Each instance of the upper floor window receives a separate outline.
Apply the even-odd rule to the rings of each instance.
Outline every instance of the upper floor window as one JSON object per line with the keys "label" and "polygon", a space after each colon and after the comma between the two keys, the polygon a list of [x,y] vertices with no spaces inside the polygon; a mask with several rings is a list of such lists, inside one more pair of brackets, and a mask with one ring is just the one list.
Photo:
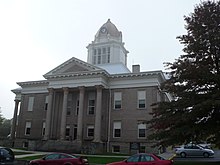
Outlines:
{"label": "upper floor window", "polygon": [[46,96],[45,101],[45,110],[49,109],[48,108],[48,100],[49,96]]}
{"label": "upper floor window", "polygon": [[33,111],[34,99],[34,97],[29,97],[28,106],[28,111]]}
{"label": "upper floor window", "polygon": [[146,108],[146,91],[138,91],[138,107],[139,109],[143,109]]}
{"label": "upper floor window", "polygon": [[121,109],[122,105],[120,104],[122,104],[121,97],[122,93],[120,92],[114,92],[114,109]]}
{"label": "upper floor window", "polygon": [[71,115],[71,111],[73,110],[73,96],[70,92],[68,95],[67,104],[67,115]]}
{"label": "upper floor window", "polygon": [[76,110],[75,115],[78,115],[79,111],[79,100],[77,100],[76,103]]}
{"label": "upper floor window", "polygon": [[101,64],[110,63],[110,47],[103,47],[101,48],[93,49],[92,63],[95,64]]}
{"label": "upper floor window", "polygon": [[26,122],[25,125],[25,135],[30,135],[31,129],[31,122]]}
{"label": "upper floor window", "polygon": [[94,115],[95,113],[95,99],[96,95],[95,92],[90,92],[88,95],[88,112],[86,112],[90,115]]}
{"label": "upper floor window", "polygon": [[90,98],[88,105],[88,114],[93,115],[95,112],[95,100],[91,99]]}

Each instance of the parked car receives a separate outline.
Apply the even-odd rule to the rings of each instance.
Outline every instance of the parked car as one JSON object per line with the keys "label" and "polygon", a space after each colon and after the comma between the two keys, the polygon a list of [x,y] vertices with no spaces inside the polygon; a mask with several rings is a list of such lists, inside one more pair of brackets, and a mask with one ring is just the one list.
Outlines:
{"label": "parked car", "polygon": [[4,165],[2,164],[7,165],[11,165],[15,164],[15,159],[13,151],[9,148],[4,147],[0,147],[0,165]]}
{"label": "parked car", "polygon": [[176,148],[176,154],[182,157],[191,156],[201,156],[206,157],[206,158],[214,155],[214,151],[210,149],[202,147],[202,146],[195,144],[186,144],[188,145],[184,145],[178,148]]}
{"label": "parked car", "polygon": [[202,146],[203,148],[212,149],[212,144],[210,143],[208,143],[204,141],[199,141],[197,142],[191,142],[188,144],[193,144],[197,145],[195,144]]}
{"label": "parked car", "polygon": [[83,159],[82,157],[77,157],[77,156],[64,153],[51,153],[53,154],[49,154],[40,159],[30,161],[29,164],[30,165],[87,165],[88,163],[87,159]]}
{"label": "parked car", "polygon": [[158,165],[173,165],[173,161],[171,160],[167,160],[157,155],[153,154],[143,153],[138,153],[140,154],[136,154],[131,156],[123,161],[117,162],[115,162],[107,164],[105,165],[135,165],[133,164],[138,165],[153,165],[151,164]]}

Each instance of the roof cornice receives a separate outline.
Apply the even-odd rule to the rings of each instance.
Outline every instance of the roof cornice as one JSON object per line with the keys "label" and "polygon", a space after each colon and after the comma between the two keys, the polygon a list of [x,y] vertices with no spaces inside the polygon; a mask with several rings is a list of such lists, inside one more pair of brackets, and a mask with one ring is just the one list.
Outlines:
{"label": "roof cornice", "polygon": [[109,77],[109,75],[105,70],[102,70],[98,71],[88,71],[90,72],[86,71],[84,72],[80,71],[82,72],[67,73],[63,74],[49,75],[48,75],[44,77],[48,80],[54,79],[65,78],[77,77],[88,76],[92,76],[103,75]]}
{"label": "roof cornice", "polygon": [[21,82],[17,82],[18,85],[22,87],[25,86],[39,85],[48,85],[49,83],[49,81],[45,80],[42,80],[38,81],[33,81]]}

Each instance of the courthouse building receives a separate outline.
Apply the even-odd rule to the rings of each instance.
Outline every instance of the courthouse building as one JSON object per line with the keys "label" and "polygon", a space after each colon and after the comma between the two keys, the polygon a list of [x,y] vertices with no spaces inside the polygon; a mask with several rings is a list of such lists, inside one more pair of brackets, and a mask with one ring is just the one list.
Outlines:
{"label": "courthouse building", "polygon": [[120,153],[148,152],[154,150],[151,146],[155,143],[147,138],[150,130],[145,122],[151,119],[152,103],[164,100],[169,101],[170,96],[160,90],[160,85],[166,80],[162,71],[156,71],[140,72],[140,65],[133,65],[131,72],[127,66],[127,57],[128,53],[122,40],[122,34],[110,20],[109,20],[101,26],[95,36],[95,39],[87,47],[88,50],[87,63],[77,58],[73,57],[42,76],[46,79],[39,81],[35,81],[17,82],[20,88],[12,90],[15,94],[15,107],[11,135],[14,147],[24,147],[28,149],[35,150],[70,151],[74,152],[91,153],[111,152]]}

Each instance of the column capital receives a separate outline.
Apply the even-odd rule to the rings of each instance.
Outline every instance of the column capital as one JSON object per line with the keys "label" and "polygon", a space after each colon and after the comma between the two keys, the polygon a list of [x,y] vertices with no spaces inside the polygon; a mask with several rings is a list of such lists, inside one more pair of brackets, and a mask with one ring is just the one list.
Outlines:
{"label": "column capital", "polygon": [[85,90],[85,86],[80,86],[78,87],[80,91],[84,91]]}
{"label": "column capital", "polygon": [[68,94],[69,90],[69,89],[70,88],[66,87],[61,88],[63,89],[64,93]]}
{"label": "column capital", "polygon": [[47,88],[47,89],[50,95],[51,94],[55,91],[54,90],[53,88]]}
{"label": "column capital", "polygon": [[15,99],[14,101],[17,103],[21,102],[21,100]]}
{"label": "column capital", "polygon": [[101,91],[103,88],[103,86],[101,85],[95,85],[95,87],[97,91]]}

